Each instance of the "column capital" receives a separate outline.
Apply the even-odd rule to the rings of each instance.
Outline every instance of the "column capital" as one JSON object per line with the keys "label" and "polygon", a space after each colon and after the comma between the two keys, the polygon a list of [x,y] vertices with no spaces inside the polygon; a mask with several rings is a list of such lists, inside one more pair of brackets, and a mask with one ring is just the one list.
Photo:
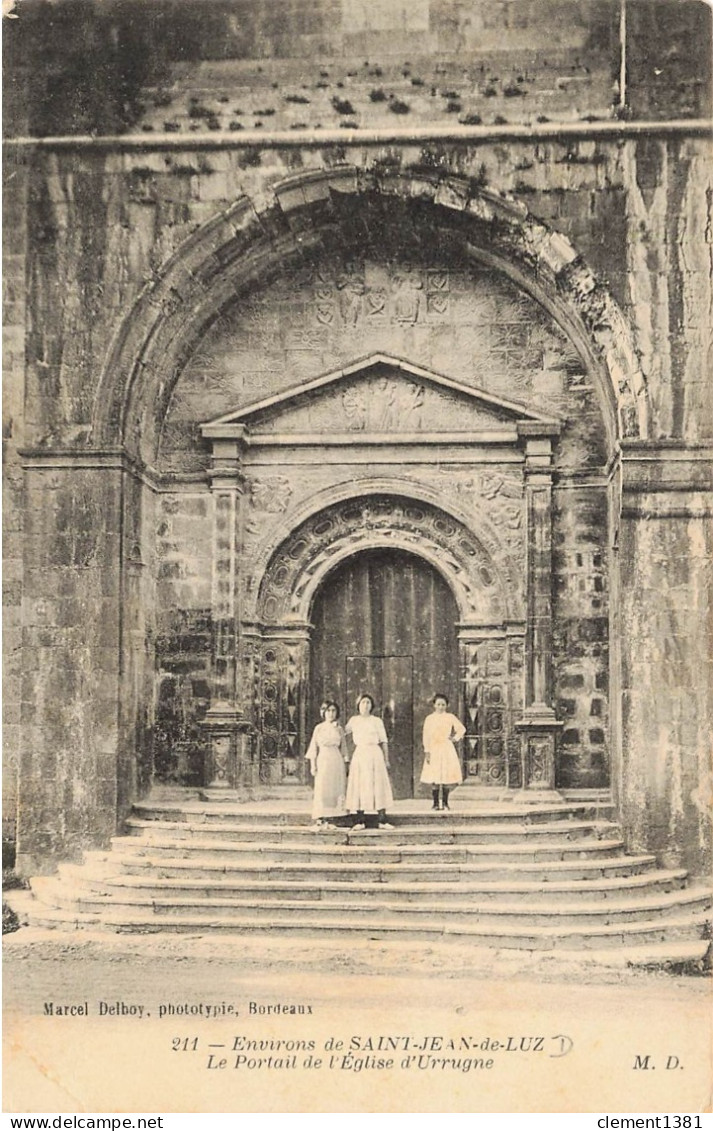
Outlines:
{"label": "column capital", "polygon": [[543,482],[551,483],[553,458],[553,445],[551,436],[534,435],[524,437],[525,463],[524,469],[526,482],[528,486],[535,483],[540,476]]}
{"label": "column capital", "polygon": [[230,434],[223,435],[215,434],[210,435],[212,442],[211,462],[207,472],[210,484],[212,490],[234,490],[242,493],[245,479],[242,469],[244,454],[248,444],[247,431],[245,425],[233,425],[230,430]]}

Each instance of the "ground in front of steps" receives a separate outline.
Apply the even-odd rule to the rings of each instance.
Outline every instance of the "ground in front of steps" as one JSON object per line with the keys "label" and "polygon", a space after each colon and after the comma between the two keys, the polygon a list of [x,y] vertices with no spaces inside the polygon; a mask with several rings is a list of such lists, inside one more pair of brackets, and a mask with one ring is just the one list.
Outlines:
{"label": "ground in front of steps", "polygon": [[[473,949],[467,946],[359,940],[193,935],[105,935],[24,928],[4,938],[5,1110],[16,1112],[148,1111],[293,1112],[704,1111],[709,1101],[712,1023],[711,979],[676,971],[597,963],[589,958]],[[87,1015],[57,1015],[58,1004],[86,1008]]]}

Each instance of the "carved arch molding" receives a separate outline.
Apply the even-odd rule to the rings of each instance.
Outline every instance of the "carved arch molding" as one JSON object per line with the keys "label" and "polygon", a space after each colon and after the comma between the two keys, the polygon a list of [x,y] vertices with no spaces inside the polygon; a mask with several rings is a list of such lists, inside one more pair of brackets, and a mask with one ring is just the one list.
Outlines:
{"label": "carved arch molding", "polygon": [[256,611],[258,620],[267,626],[299,622],[308,623],[312,602],[319,586],[331,570],[344,559],[361,550],[389,546],[410,550],[428,560],[444,577],[456,598],[462,623],[491,625],[503,622],[513,611],[520,587],[505,566],[506,577],[474,533],[458,520],[432,504],[395,495],[359,497],[332,505],[301,523],[271,558],[260,585]]}
{"label": "carved arch molding", "polygon": [[382,169],[368,192],[360,169],[347,165],[328,169],[312,169],[260,190],[260,203],[244,195],[197,230],[166,262],[126,316],[104,364],[93,410],[91,441],[97,447],[118,443],[150,465],[156,461],[160,431],[177,378],[210,324],[236,296],[270,274],[292,254],[301,259],[308,248],[319,244],[320,233],[370,201],[382,210],[385,223],[391,223],[394,200],[430,208],[429,232],[441,227],[449,239],[458,239],[466,256],[493,263],[550,310],[578,347],[601,394],[601,404],[612,450],[617,438],[648,436],[648,394],[629,324],[601,280],[597,279],[567,238],[528,213],[523,202],[476,187],[471,178],[404,169],[390,174]]}

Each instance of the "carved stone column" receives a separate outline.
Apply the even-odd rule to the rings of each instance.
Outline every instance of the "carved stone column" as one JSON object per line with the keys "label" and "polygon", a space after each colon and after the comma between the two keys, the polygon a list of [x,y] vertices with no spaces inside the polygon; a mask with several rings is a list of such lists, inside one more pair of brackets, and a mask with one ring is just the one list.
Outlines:
{"label": "carved stone column", "polygon": [[525,439],[526,561],[526,590],[527,616],[525,646],[525,697],[523,717],[516,725],[521,734],[522,788],[528,790],[555,790],[556,738],[562,724],[557,721],[553,705],[552,642],[552,439],[539,424],[519,424],[518,430]]}
{"label": "carved stone column", "polygon": [[502,791],[509,787],[508,740],[510,729],[510,698],[508,644],[503,626],[485,626],[461,627],[459,631],[460,673],[462,701],[459,708],[466,731],[463,741],[464,787]]}
{"label": "carved stone column", "polygon": [[211,607],[212,619],[212,701],[204,722],[209,738],[210,758],[204,772],[206,786],[213,790],[227,790],[242,784],[252,784],[256,774],[253,762],[252,726],[245,718],[239,705],[237,691],[240,651],[240,612],[238,608],[243,489],[242,457],[245,445],[244,429],[232,427],[230,438],[212,434],[213,448],[209,477],[214,506]]}
{"label": "carved stone column", "polygon": [[522,718],[522,697],[519,689],[522,681],[523,623],[504,625],[460,627],[459,634],[461,697],[458,709],[466,730],[463,742],[464,791],[471,789],[494,791],[493,796],[504,798],[521,786],[521,738],[515,724]]}
{"label": "carved stone column", "polygon": [[307,747],[305,690],[309,661],[310,625],[295,620],[266,630],[264,635],[261,698],[261,721],[262,749],[260,771],[261,780],[266,784],[302,787],[304,774],[304,754]]}

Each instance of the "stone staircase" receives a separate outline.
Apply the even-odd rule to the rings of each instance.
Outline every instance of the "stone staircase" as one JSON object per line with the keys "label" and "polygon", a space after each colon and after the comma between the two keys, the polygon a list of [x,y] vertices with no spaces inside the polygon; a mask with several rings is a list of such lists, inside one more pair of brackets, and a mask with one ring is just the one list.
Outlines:
{"label": "stone staircase", "polygon": [[459,941],[482,947],[589,952],[622,948],[652,948],[701,963],[710,949],[711,890],[689,884],[685,870],[659,868],[653,855],[627,855],[608,798],[593,795],[583,800],[562,800],[523,805],[516,800],[469,803],[456,796],[452,813],[432,813],[426,801],[396,803],[392,830],[313,829],[306,801],[236,803],[178,799],[149,801],[135,806],[124,835],[114,838],[110,850],[88,852],[82,865],[63,864],[57,876],[33,878],[30,921],[35,925],[134,932],[252,932]]}

